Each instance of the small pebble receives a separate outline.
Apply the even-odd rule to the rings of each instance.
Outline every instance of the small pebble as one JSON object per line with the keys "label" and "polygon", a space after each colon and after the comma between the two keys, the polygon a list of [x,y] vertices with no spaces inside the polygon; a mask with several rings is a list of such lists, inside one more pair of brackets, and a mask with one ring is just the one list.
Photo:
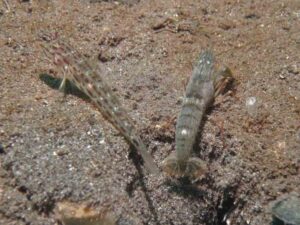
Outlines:
{"label": "small pebble", "polygon": [[248,97],[246,100],[246,108],[247,112],[250,116],[254,118],[257,117],[259,105],[260,105],[256,97]]}
{"label": "small pebble", "polygon": [[66,148],[60,148],[62,149],[58,149],[58,150],[53,152],[53,155],[56,156],[63,156],[69,154],[69,150]]}
{"label": "small pebble", "polygon": [[283,80],[283,79],[287,78],[281,74],[280,73],[279,78]]}
{"label": "small pebble", "polygon": [[278,148],[281,150],[285,150],[286,148],[286,142],[284,141],[280,141],[276,144],[278,144]]}
{"label": "small pebble", "polygon": [[68,202],[64,201],[66,202],[58,202],[55,208],[55,212],[57,219],[61,221],[64,225],[93,225],[97,224],[102,225],[114,225],[118,222],[117,221],[116,217],[108,210],[104,208],[103,210],[98,210],[87,205],[82,203],[78,203]]}
{"label": "small pebble", "polygon": [[300,200],[299,195],[295,192],[283,197],[279,197],[279,199],[275,201],[270,204],[271,208],[271,212],[273,216],[282,221],[286,224],[296,225],[300,225]]}

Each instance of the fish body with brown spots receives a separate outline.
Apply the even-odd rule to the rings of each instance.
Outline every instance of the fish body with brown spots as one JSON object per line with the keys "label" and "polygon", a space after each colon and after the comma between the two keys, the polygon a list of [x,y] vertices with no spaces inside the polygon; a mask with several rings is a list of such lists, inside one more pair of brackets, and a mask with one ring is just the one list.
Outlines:
{"label": "fish body with brown spots", "polygon": [[44,52],[48,58],[52,59],[56,65],[62,68],[64,73],[64,77],[61,86],[63,87],[67,78],[69,80],[73,83],[91,99],[105,118],[110,121],[115,128],[124,136],[126,140],[138,150],[142,157],[148,170],[152,173],[158,173],[158,168],[154,162],[152,156],[148,153],[145,145],[135,129],[134,123],[127,112],[121,104],[118,98],[111,89],[107,82],[102,77],[98,67],[89,62],[85,57],[69,45],[58,40],[56,40],[51,42],[51,44],[43,45]]}
{"label": "fish body with brown spots", "polygon": [[189,82],[187,86],[186,93],[184,98],[182,107],[177,120],[176,131],[176,138],[175,153],[171,153],[163,162],[163,169],[168,175],[176,177],[182,177],[184,176],[196,179],[206,172],[207,164],[199,158],[191,156],[196,137],[204,114],[209,106],[213,103],[216,93],[220,93],[221,89],[225,86],[220,84],[231,77],[231,71],[227,68],[216,75],[213,72],[214,57],[210,51],[204,51],[201,55],[193,71]]}
{"label": "fish body with brown spots", "polygon": [[206,111],[206,108],[213,102],[214,98],[214,91],[213,80],[211,79],[213,67],[213,58],[211,52],[206,52],[201,55],[200,60],[198,64],[195,68],[193,72],[192,76],[187,86],[186,93],[183,101],[183,105],[177,120],[176,131],[176,153],[178,160],[178,164],[184,164],[190,157],[197,133],[203,116]]}

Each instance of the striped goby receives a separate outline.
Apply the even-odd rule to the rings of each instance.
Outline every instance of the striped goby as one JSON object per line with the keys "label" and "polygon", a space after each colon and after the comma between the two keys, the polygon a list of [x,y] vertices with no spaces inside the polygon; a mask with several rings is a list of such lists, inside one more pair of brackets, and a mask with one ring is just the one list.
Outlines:
{"label": "striped goby", "polygon": [[207,169],[206,163],[200,159],[195,157],[191,157],[191,154],[202,118],[207,109],[213,102],[216,94],[219,94],[224,87],[224,83],[228,82],[227,78],[231,78],[231,72],[227,67],[215,75],[214,76],[213,69],[214,58],[210,51],[205,51],[200,56],[200,58],[195,67],[186,89],[186,93],[183,101],[183,105],[177,119],[176,130],[176,139],[175,154],[171,153],[163,162],[163,169],[168,175],[178,177],[187,176],[195,179],[202,175]]}
{"label": "striped goby", "polygon": [[122,106],[119,100],[107,83],[101,75],[98,67],[89,62],[86,57],[64,42],[57,40],[52,41],[46,45],[42,45],[45,54],[49,59],[53,60],[55,64],[63,69],[64,76],[61,84],[60,89],[64,88],[66,80],[69,80],[88,96],[97,107],[105,118],[110,121],[113,126],[123,135],[126,140],[138,150],[141,155],[148,170],[152,173],[158,173],[159,170],[152,157],[147,151],[146,147],[136,130],[134,126],[134,123],[126,111]]}

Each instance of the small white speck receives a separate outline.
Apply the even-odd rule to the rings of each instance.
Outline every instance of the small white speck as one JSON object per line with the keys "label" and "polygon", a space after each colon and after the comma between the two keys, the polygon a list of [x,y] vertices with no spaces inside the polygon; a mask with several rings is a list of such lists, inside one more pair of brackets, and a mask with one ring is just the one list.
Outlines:
{"label": "small white speck", "polygon": [[102,144],[106,143],[105,142],[105,139],[101,139],[99,143]]}
{"label": "small white speck", "polygon": [[87,86],[88,88],[88,89],[92,90],[93,89],[93,85],[90,83],[89,82]]}
{"label": "small white speck", "polygon": [[232,224],[231,223],[230,219],[226,219],[226,224],[228,225]]}
{"label": "small white speck", "polygon": [[110,98],[110,93],[106,93],[107,98]]}
{"label": "small white speck", "polygon": [[246,102],[246,106],[251,106],[255,104],[257,100],[256,97],[251,97],[247,98]]}
{"label": "small white speck", "polygon": [[114,112],[117,112],[119,109],[116,105],[113,109]]}
{"label": "small white speck", "polygon": [[181,134],[182,135],[184,136],[188,134],[188,131],[186,129],[182,129]]}
{"label": "small white speck", "polygon": [[256,118],[259,114],[260,109],[260,105],[261,105],[258,99],[259,98],[252,96],[254,97],[249,97],[246,99],[246,103],[245,106],[247,107],[245,107],[248,114],[250,116],[253,118]]}
{"label": "small white speck", "polygon": [[68,70],[68,65],[64,65],[64,70]]}
{"label": "small white speck", "polygon": [[57,152],[54,151],[53,154],[53,156],[57,156]]}
{"label": "small white speck", "polygon": [[211,63],[209,60],[205,62],[208,64],[209,66]]}

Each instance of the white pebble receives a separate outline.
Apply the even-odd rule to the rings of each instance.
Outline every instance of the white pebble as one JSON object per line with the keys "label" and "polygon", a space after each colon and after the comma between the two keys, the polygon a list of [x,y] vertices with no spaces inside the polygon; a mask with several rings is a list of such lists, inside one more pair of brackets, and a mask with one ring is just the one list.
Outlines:
{"label": "white pebble", "polygon": [[255,97],[248,97],[246,100],[246,108],[247,112],[250,116],[254,118],[257,117],[259,105],[258,99]]}

